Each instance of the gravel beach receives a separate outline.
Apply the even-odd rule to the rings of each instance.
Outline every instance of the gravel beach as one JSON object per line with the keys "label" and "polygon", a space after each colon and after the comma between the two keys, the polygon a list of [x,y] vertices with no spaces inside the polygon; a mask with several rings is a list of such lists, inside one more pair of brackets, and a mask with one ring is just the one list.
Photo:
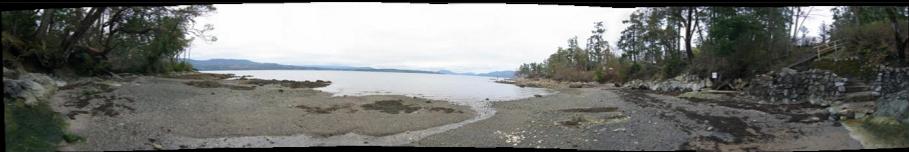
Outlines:
{"label": "gravel beach", "polygon": [[823,108],[806,105],[769,105],[739,101],[724,101],[688,99],[644,91],[615,88],[604,85],[591,88],[562,88],[555,94],[508,101],[497,101],[486,107],[472,107],[443,101],[395,95],[339,96],[307,88],[289,88],[276,85],[249,85],[240,80],[200,80],[140,76],[121,80],[107,80],[65,89],[56,94],[51,102],[55,110],[68,117],[69,131],[86,138],[85,142],[64,145],[60,150],[66,151],[176,149],[223,147],[273,147],[361,145],[439,147],[511,147],[622,150],[669,150],[770,151],[860,149],[863,145],[849,136],[849,131],[820,113]]}
{"label": "gravel beach", "polygon": [[[196,139],[226,139],[234,137],[261,136],[304,136],[308,138],[315,138],[342,135],[349,133],[366,136],[383,136],[449,124],[466,120],[477,115],[469,107],[451,104],[445,101],[390,95],[350,96],[339,97],[316,90],[305,88],[294,89],[273,85],[256,86],[253,90],[250,85],[238,84],[239,80],[219,80],[225,87],[204,88],[185,84],[197,80],[177,79],[141,76],[129,81],[105,81],[97,85],[87,85],[62,91],[54,96],[51,102],[56,111],[67,116],[70,131],[86,138],[86,142],[64,146],[61,150],[131,150],[138,149],[207,147],[204,142],[197,143],[184,141]],[[231,147],[229,143],[224,147]]]}

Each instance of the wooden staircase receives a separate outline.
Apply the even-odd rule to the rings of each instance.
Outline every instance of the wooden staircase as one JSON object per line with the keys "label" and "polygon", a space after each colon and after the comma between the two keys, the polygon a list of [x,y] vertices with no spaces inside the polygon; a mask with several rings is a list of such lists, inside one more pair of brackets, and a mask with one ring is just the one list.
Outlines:
{"label": "wooden staircase", "polygon": [[816,50],[816,54],[817,55],[806,58],[797,61],[785,67],[787,68],[791,68],[795,66],[800,65],[809,61],[815,61],[819,59],[823,56],[832,52],[835,52],[843,49],[840,40],[833,40],[826,43],[820,44],[816,46],[812,47],[812,48]]}

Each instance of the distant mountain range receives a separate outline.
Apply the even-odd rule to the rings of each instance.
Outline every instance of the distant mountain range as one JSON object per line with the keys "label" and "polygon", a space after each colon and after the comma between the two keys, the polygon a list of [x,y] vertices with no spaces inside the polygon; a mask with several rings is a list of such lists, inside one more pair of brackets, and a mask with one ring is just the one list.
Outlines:
{"label": "distant mountain range", "polygon": [[437,73],[444,74],[464,75],[484,76],[491,77],[501,77],[510,78],[514,77],[515,73],[515,71],[495,71],[487,73],[458,73],[446,70],[441,70]]}
{"label": "distant mountain range", "polygon": [[347,71],[357,71],[380,72],[420,73],[441,74],[468,75],[498,77],[513,77],[515,71],[498,71],[487,73],[482,73],[478,74],[472,73],[457,73],[447,70],[443,70],[435,72],[431,71],[395,69],[379,69],[368,67],[357,67],[338,65],[306,65],[302,66],[290,65],[285,65],[273,63],[262,63],[239,59],[220,59],[198,60],[194,60],[190,59],[189,62],[196,69],[201,71],[214,70],[324,70]]}

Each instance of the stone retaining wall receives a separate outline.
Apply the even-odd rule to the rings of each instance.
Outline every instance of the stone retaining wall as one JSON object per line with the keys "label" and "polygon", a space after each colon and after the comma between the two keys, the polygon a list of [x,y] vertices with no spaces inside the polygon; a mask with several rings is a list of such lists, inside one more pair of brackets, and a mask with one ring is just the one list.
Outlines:
{"label": "stone retaining wall", "polygon": [[752,79],[751,84],[753,84],[744,90],[750,95],[766,99],[772,102],[780,102],[788,104],[796,103],[809,102],[813,104],[826,105],[830,105],[833,100],[842,96],[846,92],[845,85],[847,79],[838,76],[830,71],[813,69],[805,71],[799,72],[789,69],[785,69],[780,72],[772,72],[768,74],[759,75],[757,78]]}
{"label": "stone retaining wall", "polygon": [[877,74],[874,81],[871,83],[871,87],[875,94],[876,95],[881,96],[898,92],[907,89],[905,83],[909,83],[909,67],[899,68],[894,68],[883,66],[879,66]]}

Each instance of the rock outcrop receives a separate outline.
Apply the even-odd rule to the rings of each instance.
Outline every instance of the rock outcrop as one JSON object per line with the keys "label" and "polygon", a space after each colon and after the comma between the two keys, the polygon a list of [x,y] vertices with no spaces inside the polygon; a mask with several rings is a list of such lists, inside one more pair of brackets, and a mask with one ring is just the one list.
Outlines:
{"label": "rock outcrop", "polygon": [[708,79],[702,79],[694,75],[687,74],[683,74],[673,78],[660,81],[655,81],[633,80],[625,83],[622,87],[637,89],[644,89],[662,92],[684,92],[697,91],[701,89],[712,85],[712,82]]}
{"label": "rock outcrop", "polygon": [[883,116],[895,118],[903,123],[909,124],[909,89],[904,89],[902,91],[886,95],[876,101],[876,108],[874,116]]}
{"label": "rock outcrop", "polygon": [[10,70],[4,69],[3,86],[4,84],[4,96],[6,97],[19,98],[23,100],[26,105],[36,105],[39,101],[44,101],[55,92],[60,85],[64,84],[46,75],[37,73],[27,73],[18,75]]}

